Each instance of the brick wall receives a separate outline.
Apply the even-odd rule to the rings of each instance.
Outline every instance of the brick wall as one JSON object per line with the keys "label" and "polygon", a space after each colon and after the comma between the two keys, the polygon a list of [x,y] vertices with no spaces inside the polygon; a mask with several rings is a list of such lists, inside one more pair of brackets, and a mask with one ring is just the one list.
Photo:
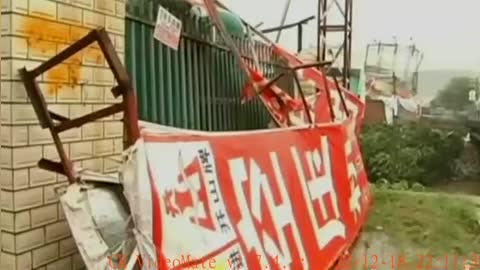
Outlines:
{"label": "brick wall", "polygon": [[[40,128],[32,107],[29,103],[19,78],[17,70],[22,67],[32,68],[57,53],[70,43],[80,38],[94,27],[105,26],[122,60],[124,51],[125,5],[124,0],[2,0],[1,31],[1,139],[0,166],[2,251],[1,249],[0,269],[11,270],[41,269],[60,270],[81,269],[83,265],[55,194],[55,188],[66,183],[66,178],[37,168],[35,163],[42,157],[59,160],[48,131]],[[114,78],[96,45],[73,57],[57,68],[43,75],[40,80],[42,89],[51,110],[73,118],[116,102],[111,96],[110,91]],[[122,133],[121,114],[61,134],[70,155],[76,163],[84,167],[107,172],[115,170],[117,165],[116,158],[122,149]]]}

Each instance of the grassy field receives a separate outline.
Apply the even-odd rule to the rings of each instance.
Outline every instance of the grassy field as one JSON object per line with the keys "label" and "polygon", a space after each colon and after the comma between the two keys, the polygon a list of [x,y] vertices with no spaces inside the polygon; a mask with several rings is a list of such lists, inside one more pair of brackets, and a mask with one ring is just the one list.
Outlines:
{"label": "grassy field", "polygon": [[468,259],[474,260],[476,255],[480,256],[480,197],[457,195],[449,195],[440,193],[426,192],[398,191],[374,188],[375,200],[374,205],[364,232],[381,232],[385,234],[398,252],[409,257],[412,263],[412,257],[419,257],[419,254],[428,255],[437,258],[448,256],[452,258],[456,255],[463,260]]}

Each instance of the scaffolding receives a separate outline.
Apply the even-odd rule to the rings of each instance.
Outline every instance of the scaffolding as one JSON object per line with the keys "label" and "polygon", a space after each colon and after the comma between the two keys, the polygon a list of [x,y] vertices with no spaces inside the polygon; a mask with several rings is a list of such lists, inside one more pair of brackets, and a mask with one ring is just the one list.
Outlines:
{"label": "scaffolding", "polygon": [[396,40],[392,42],[387,42],[375,41],[367,45],[364,67],[366,75],[368,80],[374,79],[378,81],[382,81],[387,83],[393,87],[393,94],[395,94],[397,86],[400,83],[404,85],[414,93],[417,93],[418,83],[418,71],[423,59],[423,53],[420,51],[412,40],[410,45],[399,44]]}

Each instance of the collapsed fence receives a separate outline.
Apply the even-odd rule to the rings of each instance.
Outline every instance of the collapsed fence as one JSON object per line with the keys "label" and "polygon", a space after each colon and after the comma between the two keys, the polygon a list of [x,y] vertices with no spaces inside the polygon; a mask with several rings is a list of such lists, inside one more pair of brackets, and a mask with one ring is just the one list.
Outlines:
{"label": "collapsed fence", "polygon": [[[150,0],[131,0],[127,4],[126,41],[126,64],[137,92],[140,118],[146,121],[183,128],[213,131],[242,130],[266,128],[270,117],[258,99],[241,105],[240,95],[244,86],[245,79],[232,54],[216,34],[210,20],[193,14],[183,7],[167,5],[168,1]],[[153,38],[154,26],[158,4],[164,5],[182,21],[182,36],[178,51],[168,48]],[[262,71],[266,77],[272,78],[284,71],[278,59],[274,54],[271,47],[258,41],[252,40],[254,51]],[[245,37],[236,37],[235,40],[246,61],[253,64],[253,54],[248,45],[250,40]],[[287,76],[280,84],[292,94],[293,81]]]}

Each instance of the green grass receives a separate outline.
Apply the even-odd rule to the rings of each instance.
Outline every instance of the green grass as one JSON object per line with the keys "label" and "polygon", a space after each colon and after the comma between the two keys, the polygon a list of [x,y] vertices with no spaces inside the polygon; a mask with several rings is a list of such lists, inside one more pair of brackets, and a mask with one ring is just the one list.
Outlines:
{"label": "green grass", "polygon": [[477,213],[480,213],[480,208],[470,200],[438,193],[399,191],[380,189],[374,188],[374,205],[365,229],[367,232],[381,230],[387,234],[396,248],[405,253],[414,253],[418,250],[422,250],[433,256],[441,256],[447,254],[452,254],[469,256],[473,253],[480,255],[480,226]]}

